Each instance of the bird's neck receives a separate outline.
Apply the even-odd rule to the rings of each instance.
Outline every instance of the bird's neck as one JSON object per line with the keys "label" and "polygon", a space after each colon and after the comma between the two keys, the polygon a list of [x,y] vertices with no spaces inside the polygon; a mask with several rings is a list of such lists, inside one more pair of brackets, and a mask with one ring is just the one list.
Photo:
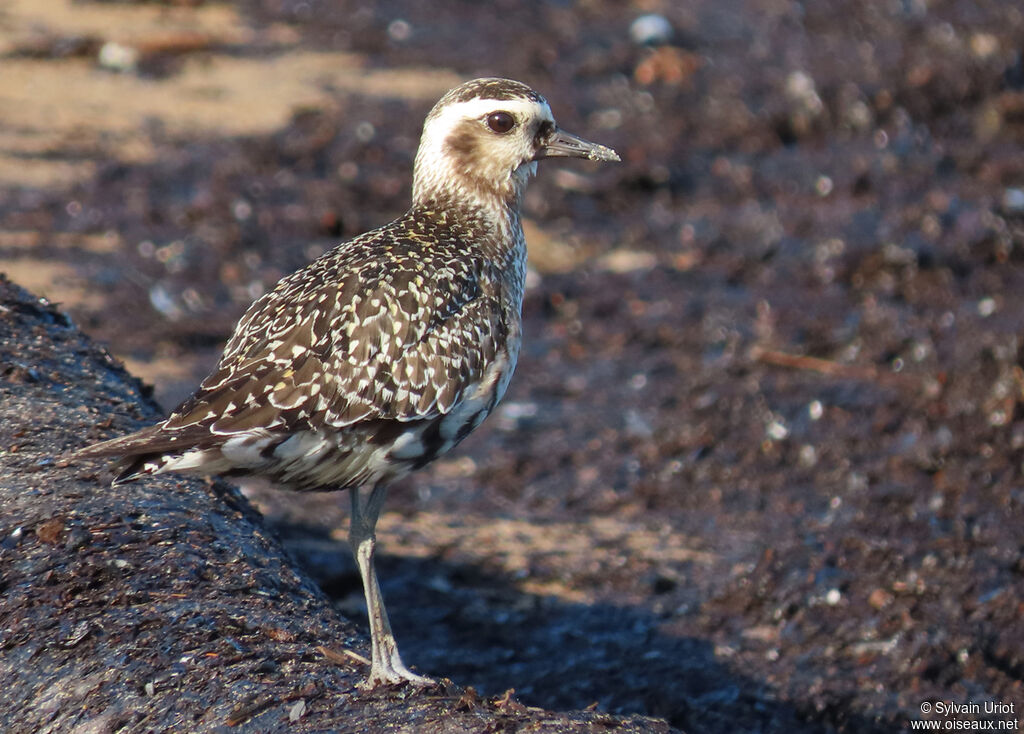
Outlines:
{"label": "bird's neck", "polygon": [[413,181],[413,205],[449,207],[456,210],[473,212],[490,220],[496,225],[518,222],[518,215],[527,183],[536,170],[536,162],[524,162],[512,171],[487,164],[487,160],[475,162],[473,166],[461,165],[456,157],[438,152],[429,140],[421,144],[415,163]]}
{"label": "bird's neck", "polygon": [[527,177],[516,171],[507,180],[500,183],[466,177],[450,177],[425,181],[415,180],[413,190],[413,206],[425,205],[451,207],[453,209],[476,212],[492,218],[505,218],[512,212],[517,216],[521,205]]}
{"label": "bird's neck", "polygon": [[[478,191],[469,194],[464,190],[450,188],[443,191],[417,190],[411,212],[424,214],[435,221],[481,235],[481,242],[491,242],[500,250],[523,247],[524,243],[520,217],[521,187],[516,187],[509,196]],[[503,258],[505,253],[496,254]]]}

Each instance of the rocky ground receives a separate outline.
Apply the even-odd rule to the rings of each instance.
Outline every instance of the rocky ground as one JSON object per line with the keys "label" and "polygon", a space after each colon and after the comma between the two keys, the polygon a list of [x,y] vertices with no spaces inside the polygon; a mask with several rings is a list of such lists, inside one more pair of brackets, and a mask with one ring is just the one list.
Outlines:
{"label": "rocky ground", "polygon": [[[532,262],[524,353],[504,407],[456,452],[395,489],[382,525],[384,590],[406,658],[422,670],[495,695],[513,686],[524,704],[654,714],[687,731],[891,732],[918,718],[954,719],[921,706],[933,702],[1024,704],[1022,501],[1024,266],[1024,13],[1017,3],[944,0],[883,3],[726,1],[446,4],[257,0],[236,3],[10,0],[0,12],[0,271],[63,305],[77,322],[152,384],[168,408],[205,374],[239,314],[253,297],[333,243],[384,222],[404,209],[420,119],[441,92],[463,78],[495,74],[524,80],[546,94],[562,126],[619,150],[622,166],[546,162],[526,199]],[[360,619],[358,578],[345,553],[342,497],[302,498],[249,488],[279,534],[349,616]]]}

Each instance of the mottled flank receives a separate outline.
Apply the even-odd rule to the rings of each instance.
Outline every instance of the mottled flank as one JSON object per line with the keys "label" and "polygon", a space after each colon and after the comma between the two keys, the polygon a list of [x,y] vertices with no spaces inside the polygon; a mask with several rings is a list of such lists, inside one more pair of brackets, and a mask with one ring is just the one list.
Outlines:
{"label": "mottled flank", "polygon": [[[376,523],[390,481],[428,463],[460,442],[486,418],[506,391],[520,348],[526,249],[519,217],[520,198],[538,160],[555,154],[614,161],[614,152],[557,130],[546,101],[517,81],[485,79],[469,82],[444,96],[427,117],[415,164],[412,208],[400,219],[339,246],[292,275],[254,303],[240,321],[216,368],[194,395],[157,426],[82,450],[77,456],[121,456],[116,483],[167,471],[266,476],[282,487],[300,490],[352,490],[350,537],[365,587],[372,642],[370,683],[430,683],[404,667],[391,632],[373,565]],[[372,487],[365,502],[359,498],[362,485]]]}

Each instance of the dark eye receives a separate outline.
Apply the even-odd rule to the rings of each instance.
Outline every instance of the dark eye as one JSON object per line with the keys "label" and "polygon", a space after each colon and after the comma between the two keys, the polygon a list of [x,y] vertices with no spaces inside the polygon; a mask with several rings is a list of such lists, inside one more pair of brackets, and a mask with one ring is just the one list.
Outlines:
{"label": "dark eye", "polygon": [[509,132],[515,125],[515,119],[510,113],[503,111],[499,111],[490,114],[486,119],[487,126],[495,133],[503,134]]}

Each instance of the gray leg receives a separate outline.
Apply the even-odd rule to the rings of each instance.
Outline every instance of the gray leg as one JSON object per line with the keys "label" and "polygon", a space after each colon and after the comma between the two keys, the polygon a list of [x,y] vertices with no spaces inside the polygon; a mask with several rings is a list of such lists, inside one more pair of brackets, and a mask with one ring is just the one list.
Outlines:
{"label": "gray leg", "polygon": [[389,622],[374,567],[375,527],[386,496],[386,485],[379,484],[374,486],[366,500],[365,504],[361,503],[359,489],[351,489],[351,510],[349,541],[356,559],[362,579],[368,612],[372,648],[371,669],[365,686],[371,688],[382,683],[387,684],[407,681],[421,686],[433,683],[431,679],[412,673],[402,662]]}

